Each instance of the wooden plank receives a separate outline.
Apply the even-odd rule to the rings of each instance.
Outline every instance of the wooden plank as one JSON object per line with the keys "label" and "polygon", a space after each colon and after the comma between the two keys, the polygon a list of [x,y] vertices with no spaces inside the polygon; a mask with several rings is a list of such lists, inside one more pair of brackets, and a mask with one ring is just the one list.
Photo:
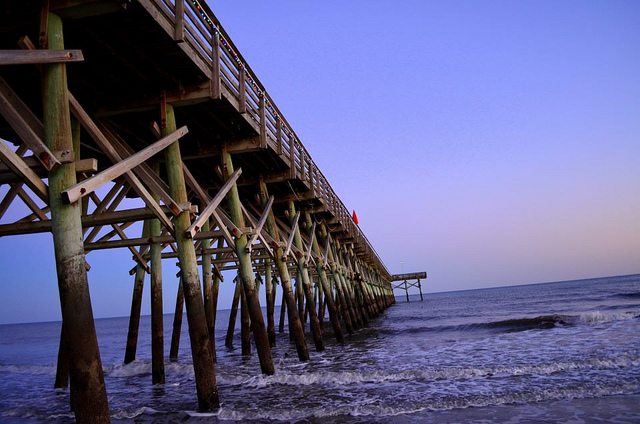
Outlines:
{"label": "wooden plank", "polygon": [[22,101],[3,78],[0,77],[0,113],[14,130],[18,136],[33,152],[47,170],[50,170],[61,164],[53,153],[48,148],[43,141],[44,130],[41,122]]}
{"label": "wooden plank", "polygon": [[53,63],[79,62],[84,60],[84,58],[81,50],[0,50],[0,65],[46,64]]}
{"label": "wooden plank", "polygon": [[184,126],[179,129],[129,157],[117,163],[96,175],[72,186],[62,192],[63,200],[69,203],[74,203],[84,196],[88,195],[106,183],[115,179],[139,165],[154,155],[160,152],[178,140],[188,132],[187,126]]}
{"label": "wooden plank", "polygon": [[[148,164],[142,163],[131,170],[149,187],[149,189],[157,196],[169,207],[174,216],[178,216],[182,210],[180,206],[167,192],[168,188],[165,183],[161,180]],[[111,143],[121,157],[128,157],[136,153],[114,130],[103,125],[103,129],[106,136],[110,138]]]}
{"label": "wooden plank", "polygon": [[[76,173],[90,173],[97,172],[98,166],[97,159],[91,158],[75,161]],[[34,156],[23,157],[24,162],[37,174],[40,174],[46,172],[40,161]],[[10,168],[3,164],[0,164],[0,174],[10,172]]]}
{"label": "wooden plank", "polygon": [[193,238],[193,237],[210,217],[231,189],[242,172],[242,168],[238,168],[229,178],[214,197],[207,205],[200,215],[198,216],[187,230],[187,237]]}
{"label": "wooden plank", "polygon": [[46,203],[48,203],[48,187],[24,161],[24,160],[8,147],[6,140],[0,138],[0,159],[15,173],[20,176],[29,187],[41,199]]}

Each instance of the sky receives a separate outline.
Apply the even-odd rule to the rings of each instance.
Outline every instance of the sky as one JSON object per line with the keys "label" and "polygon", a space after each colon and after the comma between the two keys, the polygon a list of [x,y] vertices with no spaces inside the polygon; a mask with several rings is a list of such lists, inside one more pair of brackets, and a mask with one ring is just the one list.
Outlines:
{"label": "sky", "polygon": [[[640,273],[640,3],[636,1],[474,1],[378,0],[324,1],[296,0],[248,1],[210,0],[211,7],[349,210],[356,209],[360,225],[391,273],[428,271],[424,291],[432,292]],[[51,236],[0,237],[0,267],[5,275],[0,300],[0,323],[59,320],[60,316]],[[98,317],[128,315],[132,285],[130,253],[121,251],[91,253],[89,277],[94,313]],[[177,284],[175,263],[164,263],[165,312],[172,312]],[[220,308],[229,307],[232,290],[229,276],[221,289]],[[144,293],[143,313],[149,313],[148,291]]]}

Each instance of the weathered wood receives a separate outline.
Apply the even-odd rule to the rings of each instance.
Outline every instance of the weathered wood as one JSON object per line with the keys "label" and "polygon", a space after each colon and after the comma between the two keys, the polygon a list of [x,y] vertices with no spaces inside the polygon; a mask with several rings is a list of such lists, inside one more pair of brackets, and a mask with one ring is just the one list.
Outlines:
{"label": "weathered wood", "polygon": [[63,198],[67,203],[72,203],[91,193],[106,183],[115,179],[131,170],[154,155],[160,152],[178,140],[188,132],[187,127],[183,127],[166,136],[135,154],[124,159],[94,176],[74,185],[74,186],[62,191]]}
{"label": "weathered wood", "polygon": [[235,286],[234,295],[231,306],[227,331],[225,339],[225,346],[230,349],[233,347],[233,337],[235,328],[235,324],[237,319],[237,312],[240,301],[241,293],[241,287],[237,277],[234,280]]}
{"label": "weathered wood", "polygon": [[[301,256],[298,261],[298,283],[302,285],[302,290],[306,298],[306,302],[308,310],[310,325],[316,349],[318,351],[324,350],[324,344],[322,338],[322,332],[316,312],[314,299],[311,286],[311,282],[306,262]],[[297,247],[300,251],[304,251],[301,234],[300,233],[299,226],[296,226],[294,232],[295,234],[294,241]],[[300,213],[296,213],[294,202],[290,200],[289,205],[289,213],[293,218],[295,214],[298,218]]]}
{"label": "weathered wood", "polygon": [[[274,261],[280,278],[282,289],[282,301],[280,320],[280,332],[284,331],[284,314],[285,308],[288,312],[289,324],[289,329],[290,335],[295,344],[298,356],[301,361],[308,361],[309,355],[304,335],[303,327],[299,317],[296,312],[295,300],[292,288],[291,279],[284,255],[283,247],[280,244],[280,237],[277,226],[273,209],[269,208],[269,211],[266,224],[266,230],[273,238],[275,242],[274,247]],[[261,204],[266,206],[270,198],[265,181],[261,180],[259,185],[260,191],[260,198]]]}
{"label": "weathered wood", "polygon": [[56,157],[43,141],[44,131],[42,123],[15,93],[4,79],[0,77],[0,113],[14,130],[18,136],[34,153],[36,157],[43,165],[45,169],[50,170],[59,165],[60,161]]}
{"label": "weathered wood", "polygon": [[[215,335],[213,331],[214,325],[214,312],[212,309],[213,275],[211,255],[205,252],[211,247],[211,243],[210,239],[206,238],[201,241],[202,255],[202,286],[204,301],[204,305],[209,339],[211,343],[211,350],[215,360],[216,356],[215,345]],[[203,231],[209,231],[209,223],[208,221],[203,224]]]}
{"label": "weathered wood", "polygon": [[[122,160],[122,159],[106,137],[71,93],[67,93],[68,95],[70,109],[91,137],[105,154],[109,157],[112,162],[116,163]],[[140,196],[147,206],[153,211],[164,226],[169,230],[173,230],[173,225],[158,203],[153,198],[152,194],[145,188],[137,177],[131,172],[126,172],[126,178],[129,183]]]}
{"label": "weathered wood", "polygon": [[[164,354],[164,323],[162,287],[162,264],[161,257],[162,245],[156,241],[152,241],[150,247],[150,262],[151,274],[150,287],[151,318],[152,384],[165,384]],[[149,235],[152,240],[161,236],[162,229],[160,221],[156,219],[152,219],[144,222],[148,223]],[[159,164],[156,160],[154,164],[153,171],[159,174]],[[156,194],[155,200],[159,200]]]}
{"label": "weathered wood", "polygon": [[[52,226],[61,308],[69,354],[71,387],[75,416],[78,422],[109,423],[110,419],[103,373],[93,318],[83,246],[80,208],[76,205],[65,205],[59,195],[61,191],[76,183],[76,176],[74,163],[60,165],[49,173],[49,195],[53,228]],[[65,65],[61,64],[44,65],[42,80],[44,138],[50,150],[73,150]],[[48,13],[48,36],[51,49],[64,49],[62,22],[58,16]]]}
{"label": "weathered wood", "polygon": [[250,356],[251,352],[251,336],[250,325],[251,323],[249,310],[246,296],[242,285],[239,286],[241,287],[240,294],[241,294],[240,299],[241,331],[241,352],[242,356]]}
{"label": "weathered wood", "polygon": [[271,208],[273,204],[274,198],[275,197],[271,196],[268,201],[266,205],[264,206],[264,210],[261,216],[254,229],[255,233],[251,237],[248,242],[249,248],[257,239],[261,233],[263,227],[269,215]]}
{"label": "weathered wood", "polygon": [[[251,326],[262,372],[268,375],[274,374],[275,370],[273,364],[270,347],[262,313],[259,302],[252,273],[252,266],[250,254],[246,251],[247,245],[247,236],[243,234],[236,239],[235,251],[239,261],[239,268],[240,278],[246,298],[251,319]],[[238,189],[236,185],[233,184],[228,197],[232,221],[236,226],[241,228],[245,227]],[[223,173],[227,179],[233,174],[234,170],[231,156],[227,151],[222,155],[223,163]]]}
{"label": "weathered wood", "polygon": [[[329,316],[333,331],[337,341],[341,343],[344,341],[339,317],[326,273],[324,265],[319,260],[316,264],[316,270],[320,282],[321,292],[324,296],[329,312]],[[305,218],[307,230],[312,232],[311,244],[316,254],[320,257],[320,248],[317,238],[313,237],[316,230],[316,226],[311,224],[311,217],[309,213],[305,213]],[[320,317],[324,317],[324,309],[320,308]],[[321,296],[319,302],[322,306]],[[329,240],[329,236],[327,235],[326,239]],[[328,255],[326,251],[324,255]]]}
{"label": "weathered wood", "polygon": [[242,172],[241,168],[238,168],[229,178],[214,197],[207,205],[205,208],[189,227],[187,230],[187,236],[192,238],[208,220],[216,210],[227,194],[231,189]]}
{"label": "weathered wood", "polygon": [[76,62],[85,61],[81,50],[0,50],[0,65],[48,64],[61,63]]}
{"label": "weathered wood", "polygon": [[[174,219],[175,235],[177,245],[181,270],[181,276],[188,321],[191,346],[199,408],[203,410],[211,410],[219,407],[219,400],[214,367],[213,356],[209,339],[200,281],[198,274],[195,248],[191,240],[186,237],[186,231],[191,226],[189,211],[183,211]],[[172,197],[179,203],[184,203],[188,201],[180,151],[178,144],[174,143],[165,148],[165,163]],[[176,131],[175,116],[171,105],[166,105],[165,128],[162,129],[164,137]]]}
{"label": "weathered wood", "polygon": [[[136,265],[136,272],[134,280],[132,299],[131,306],[127,339],[125,351],[124,364],[130,363],[136,359],[137,344],[138,338],[139,326],[143,289],[146,272],[145,267],[140,264]],[[148,224],[145,224],[143,230],[143,235],[149,232]]]}
{"label": "weathered wood", "polygon": [[5,140],[0,138],[0,160],[17,175],[21,177],[23,180],[34,192],[41,199],[46,202],[48,201],[48,190],[47,186],[24,161],[24,160],[8,147]]}
{"label": "weathered wood", "polygon": [[178,42],[184,42],[185,32],[184,24],[185,10],[185,5],[184,0],[175,0],[175,25],[174,40]]}
{"label": "weathered wood", "polygon": [[173,320],[171,341],[169,358],[171,362],[177,362],[178,360],[179,348],[184,304],[184,295],[182,282],[179,281]]}
{"label": "weathered wood", "polygon": [[271,347],[275,347],[276,343],[275,326],[274,316],[276,292],[275,287],[276,287],[277,279],[272,274],[272,262],[271,258],[265,258],[264,262],[265,270],[265,297],[267,313],[267,331],[269,340]]}

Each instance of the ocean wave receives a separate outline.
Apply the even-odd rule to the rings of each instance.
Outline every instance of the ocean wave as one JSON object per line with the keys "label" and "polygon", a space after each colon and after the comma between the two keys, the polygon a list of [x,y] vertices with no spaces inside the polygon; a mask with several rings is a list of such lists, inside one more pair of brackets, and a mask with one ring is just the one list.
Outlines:
{"label": "ocean wave", "polygon": [[630,292],[626,293],[620,293],[612,295],[611,297],[615,298],[634,299],[640,299],[640,292]]}
{"label": "ocean wave", "polygon": [[307,407],[298,404],[295,408],[286,407],[280,408],[266,408],[249,410],[222,407],[219,411],[217,416],[218,420],[249,421],[292,421],[325,419],[330,422],[339,422],[343,420],[339,417],[371,417],[375,420],[403,415],[417,414],[423,411],[442,411],[475,407],[485,407],[512,404],[520,404],[569,399],[581,399],[623,394],[639,390],[638,384],[629,383],[625,384],[598,385],[575,387],[558,387],[547,390],[524,390],[489,394],[428,396],[406,402],[398,402],[388,403],[366,399],[356,400],[329,408],[322,406]]}
{"label": "ocean wave", "polygon": [[560,327],[578,325],[593,325],[631,319],[640,317],[640,311],[610,312],[592,311],[574,315],[567,315],[557,314],[543,315],[532,317],[518,317],[501,320],[454,325],[428,326],[422,326],[399,329],[396,328],[392,329],[381,330],[382,333],[395,334],[417,334],[425,332],[475,331],[482,330],[505,332],[515,332],[533,330],[542,330]]}
{"label": "ocean wave", "polygon": [[56,372],[56,365],[27,365],[5,364],[0,364],[0,372],[5,372],[13,374],[43,375],[54,375]]}
{"label": "ocean wave", "polygon": [[640,357],[621,356],[612,358],[598,358],[577,362],[572,361],[530,365],[470,367],[426,368],[417,370],[387,371],[380,370],[351,372],[347,371],[340,372],[324,371],[309,372],[304,374],[280,372],[270,376],[260,375],[244,378],[240,377],[220,376],[220,382],[229,385],[240,385],[246,387],[260,388],[275,385],[304,386],[314,385],[329,386],[344,386],[356,384],[419,381],[424,382],[444,380],[459,380],[479,378],[504,378],[531,375],[549,375],[562,372],[581,371],[628,368],[640,366]]}

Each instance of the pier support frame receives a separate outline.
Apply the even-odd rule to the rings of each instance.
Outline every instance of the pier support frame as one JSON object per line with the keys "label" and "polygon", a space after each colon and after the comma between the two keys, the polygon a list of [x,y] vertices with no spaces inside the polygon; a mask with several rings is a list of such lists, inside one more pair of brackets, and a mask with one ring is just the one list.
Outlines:
{"label": "pier support frame", "polygon": [[[246,234],[241,234],[235,241],[235,249],[239,262],[239,271],[241,283],[246,297],[249,313],[251,320],[251,326],[261,367],[262,372],[267,375],[272,375],[275,371],[272,358],[270,346],[253,275],[253,269],[251,256],[247,249],[248,245],[248,240]],[[227,196],[232,222],[239,228],[245,228],[245,223],[237,185],[234,181]],[[228,179],[234,171],[231,154],[224,148],[222,154],[223,176]]]}
{"label": "pier support frame", "polygon": [[[297,264],[298,272],[298,284],[301,284],[303,294],[306,299],[307,311],[309,316],[310,326],[316,349],[318,351],[324,350],[324,344],[322,338],[322,333],[316,311],[314,298],[311,286],[311,282],[307,265],[307,261],[303,253],[298,256]],[[302,238],[300,232],[300,226],[295,226],[294,243],[300,253],[305,251],[302,242]],[[296,212],[294,201],[290,199],[289,204],[289,216],[294,219]]]}
{"label": "pier support frame", "polygon": [[[60,165],[49,172],[49,205],[51,209],[51,216],[62,317],[65,329],[64,333],[69,357],[72,398],[77,421],[82,422],[108,423],[110,419],[105,384],[93,317],[88,282],[82,234],[81,203],[65,204],[60,192],[76,184],[75,162]],[[67,150],[73,152],[69,105],[65,64],[43,65],[43,119],[45,142],[51,151]],[[50,50],[64,50],[62,20],[56,15],[50,13],[44,18],[48,21],[46,25]]]}
{"label": "pier support frame", "polygon": [[[288,314],[290,335],[294,341],[299,359],[303,361],[309,360],[309,354],[304,335],[303,327],[296,308],[296,303],[291,282],[291,278],[284,254],[284,252],[277,227],[274,212],[270,210],[267,217],[266,226],[267,233],[272,237],[275,242],[273,247],[274,253],[274,261],[280,278],[282,289],[282,295],[280,321],[280,332],[282,332],[284,320],[284,313],[285,309]],[[266,183],[261,178],[260,183],[260,200],[263,206],[267,204],[269,199],[269,195]]]}
{"label": "pier support frame", "polygon": [[[187,237],[187,229],[191,226],[190,210],[184,210],[174,218],[174,236],[176,241],[181,271],[181,278],[186,308],[199,408],[203,410],[211,410],[219,407],[219,400],[214,368],[213,355],[209,338],[202,294],[198,272],[195,248],[191,239]],[[186,204],[188,201],[180,151],[178,143],[174,143],[165,149],[165,159],[171,197],[181,204]],[[176,123],[173,108],[170,104],[163,105],[163,112],[162,120],[165,124],[163,130],[163,137],[176,131]]]}

